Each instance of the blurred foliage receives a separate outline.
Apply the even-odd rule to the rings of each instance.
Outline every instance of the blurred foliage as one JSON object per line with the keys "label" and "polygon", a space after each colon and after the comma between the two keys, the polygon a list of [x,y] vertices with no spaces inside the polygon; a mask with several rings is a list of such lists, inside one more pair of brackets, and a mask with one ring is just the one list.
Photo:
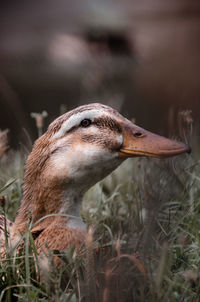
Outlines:
{"label": "blurred foliage", "polygon": [[[164,160],[139,158],[128,160],[109,176],[89,190],[86,194],[83,202],[82,215],[84,220],[88,226],[88,233],[85,244],[86,252],[81,251],[76,257],[73,248],[64,252],[54,251],[55,255],[61,259],[62,266],[58,269],[54,266],[52,250],[47,259],[50,269],[46,271],[45,266],[41,267],[34,241],[30,232],[25,233],[25,244],[19,255],[15,256],[13,251],[8,252],[5,259],[1,259],[0,270],[0,301],[98,301],[107,302],[118,301],[122,302],[135,301],[194,301],[198,302],[200,291],[199,257],[200,239],[200,177],[199,140],[190,136],[195,152],[191,155],[183,155],[170,159]],[[7,202],[4,209],[10,219],[14,219],[22,194],[21,188],[24,166],[24,153],[11,151],[1,159],[0,188],[4,188],[3,193]]]}

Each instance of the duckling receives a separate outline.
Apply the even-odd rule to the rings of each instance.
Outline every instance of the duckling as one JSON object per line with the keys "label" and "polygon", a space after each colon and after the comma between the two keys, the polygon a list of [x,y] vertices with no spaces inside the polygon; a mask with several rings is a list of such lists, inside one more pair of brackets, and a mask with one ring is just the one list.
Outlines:
{"label": "duckling", "polygon": [[190,147],[183,143],[168,139],[152,133],[137,126],[110,107],[99,103],[94,103],[79,107],[62,115],[52,122],[46,132],[35,143],[32,151],[27,160],[23,188],[23,196],[19,210],[16,218],[9,230],[12,244],[15,244],[26,231],[31,219],[32,227],[31,231],[35,240],[36,244],[40,251],[47,246],[52,250],[64,250],[73,246],[78,248],[84,243],[86,235],[86,227],[80,215],[80,210],[83,196],[89,188],[104,178],[119,166],[125,160],[130,157],[140,156],[157,157],[163,158],[180,154],[186,152],[190,152]]}

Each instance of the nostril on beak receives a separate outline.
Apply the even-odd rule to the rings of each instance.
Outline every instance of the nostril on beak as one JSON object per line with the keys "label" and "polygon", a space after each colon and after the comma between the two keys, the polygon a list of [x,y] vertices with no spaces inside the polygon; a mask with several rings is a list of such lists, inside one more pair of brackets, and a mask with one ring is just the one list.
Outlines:
{"label": "nostril on beak", "polygon": [[134,136],[139,138],[143,136],[143,133],[141,132],[137,132],[133,134],[135,135]]}

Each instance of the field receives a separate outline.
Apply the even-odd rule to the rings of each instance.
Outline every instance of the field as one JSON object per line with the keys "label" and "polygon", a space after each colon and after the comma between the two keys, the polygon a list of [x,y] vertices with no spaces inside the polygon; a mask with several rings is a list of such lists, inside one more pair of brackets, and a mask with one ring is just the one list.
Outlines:
{"label": "field", "polygon": [[[167,160],[139,158],[128,160],[111,175],[91,189],[85,196],[81,215],[88,226],[88,234],[84,250],[75,256],[75,252],[73,248],[61,254],[58,250],[53,252],[61,259],[62,267],[58,269],[54,266],[52,253],[47,257],[51,269],[47,273],[45,265],[41,266],[31,233],[27,232],[24,237],[24,246],[17,255],[12,251],[7,251],[6,258],[0,260],[0,301],[62,301],[111,302],[146,301],[179,302],[200,301],[200,164],[200,149],[198,136],[187,134],[193,149],[192,155],[183,155]],[[11,150],[1,159],[0,180],[0,193],[5,196],[6,202],[1,208],[1,212],[6,214],[9,219],[13,220],[21,199],[24,164],[28,151],[24,149],[16,152]]]}

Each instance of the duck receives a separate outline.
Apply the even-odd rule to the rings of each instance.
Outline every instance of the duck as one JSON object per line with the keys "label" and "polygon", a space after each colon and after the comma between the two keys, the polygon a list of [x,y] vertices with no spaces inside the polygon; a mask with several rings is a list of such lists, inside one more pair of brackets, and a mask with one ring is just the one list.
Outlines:
{"label": "duck", "polygon": [[[87,228],[83,221],[80,213],[83,196],[91,187],[111,173],[128,158],[145,156],[163,158],[177,155],[191,151],[190,147],[184,143],[160,136],[150,132],[134,124],[114,109],[106,105],[98,103],[91,103],[76,108],[55,119],[49,126],[46,132],[35,141],[32,151],[28,157],[26,163],[21,204],[14,222],[7,221],[9,241],[14,246],[26,232],[31,221],[32,226],[31,231],[38,249],[41,253],[45,248],[62,251],[73,246],[79,249],[86,240]],[[1,245],[5,244],[3,216],[0,218],[0,239]]]}

